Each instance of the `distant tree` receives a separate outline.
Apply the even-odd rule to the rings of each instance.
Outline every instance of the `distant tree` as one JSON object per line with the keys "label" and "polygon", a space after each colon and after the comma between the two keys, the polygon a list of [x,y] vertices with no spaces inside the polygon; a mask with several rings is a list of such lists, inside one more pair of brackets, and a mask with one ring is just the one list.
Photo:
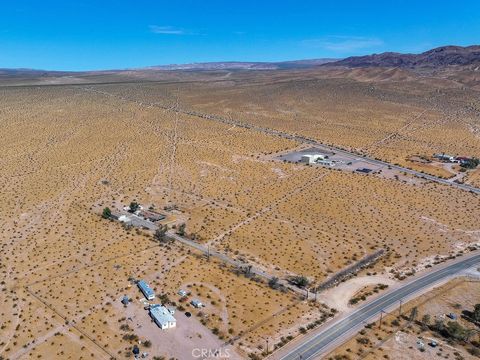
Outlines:
{"label": "distant tree", "polygon": [[309,283],[308,279],[304,276],[295,276],[291,278],[290,279],[290,283],[291,283],[298,287],[302,288],[306,287]]}
{"label": "distant tree", "polygon": [[138,210],[140,206],[137,202],[134,201],[130,203],[129,208],[130,208],[129,212],[133,213],[137,211]]}
{"label": "distant tree", "polygon": [[477,322],[480,322],[480,303],[474,306],[473,316],[473,320]]}
{"label": "distant tree", "polygon": [[249,278],[253,275],[252,270],[253,266],[248,264],[240,264],[242,265],[237,265],[235,271],[237,275],[243,274],[244,276]]}
{"label": "distant tree", "polygon": [[168,228],[167,225],[160,225],[158,229],[155,231],[154,235],[154,239],[160,242],[160,243],[164,243],[168,242],[167,233]]}
{"label": "distant tree", "polygon": [[468,339],[472,336],[473,332],[472,330],[465,328],[459,323],[455,321],[449,321],[446,326],[445,329],[445,334],[457,341],[468,341]]}
{"label": "distant tree", "polygon": [[183,223],[179,225],[177,232],[177,234],[181,236],[185,236],[185,233],[186,225],[187,224]]}
{"label": "distant tree", "polygon": [[472,355],[478,357],[476,358],[480,358],[480,348],[474,347],[472,347],[468,349],[469,353]]}
{"label": "distant tree", "polygon": [[438,332],[443,332],[445,328],[445,325],[443,320],[441,319],[436,319],[434,324],[432,328]]}
{"label": "distant tree", "polygon": [[463,168],[470,169],[475,169],[480,164],[480,160],[477,158],[473,158],[469,160],[462,163],[461,165]]}
{"label": "distant tree", "polygon": [[268,285],[273,289],[277,289],[279,286],[279,279],[277,277],[273,277],[268,281]]}
{"label": "distant tree", "polygon": [[431,318],[430,314],[426,314],[422,316],[422,323],[423,327],[427,328],[430,324]]}
{"label": "distant tree", "polygon": [[102,217],[106,219],[110,218],[112,214],[110,209],[109,207],[105,207],[103,210],[102,215]]}
{"label": "distant tree", "polygon": [[431,318],[432,317],[428,314],[424,314],[421,321],[422,325],[422,329],[425,330],[427,329],[430,324]]}

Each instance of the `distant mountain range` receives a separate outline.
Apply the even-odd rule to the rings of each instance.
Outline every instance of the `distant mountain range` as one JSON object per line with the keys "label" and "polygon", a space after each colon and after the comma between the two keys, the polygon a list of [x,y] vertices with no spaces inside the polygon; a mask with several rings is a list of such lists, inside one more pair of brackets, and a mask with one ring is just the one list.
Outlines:
{"label": "distant mountain range", "polygon": [[446,46],[437,48],[418,54],[406,54],[391,52],[361,56],[357,56],[340,59],[323,58],[315,59],[277,62],[214,62],[150,66],[145,68],[117,70],[76,72],[62,71],[50,71],[30,69],[0,69],[0,78],[7,76],[74,76],[79,74],[106,73],[115,73],[150,70],[169,71],[204,71],[227,70],[274,70],[303,69],[333,67],[360,68],[376,67],[393,68],[400,68],[417,70],[428,69],[439,69],[449,67],[470,67],[474,70],[480,70],[480,45],[466,47],[456,46]]}
{"label": "distant mountain range", "polygon": [[124,69],[97,71],[82,71],[78,72],[70,71],[60,71],[29,69],[14,69],[0,68],[0,76],[7,75],[28,76],[26,75],[39,76],[57,75],[59,76],[72,75],[78,73],[97,73],[110,72],[133,71],[154,70],[173,71],[178,70],[183,71],[232,70],[271,70],[294,69],[302,69],[314,67],[331,62],[339,59],[321,58],[322,59],[315,59],[275,62],[237,62],[233,61],[225,62],[210,62],[200,63],[178,64],[161,65],[132,69]]}
{"label": "distant mountain range", "polygon": [[457,46],[448,46],[440,47],[418,54],[405,54],[392,52],[388,52],[364,56],[358,56],[350,57],[337,61],[329,63],[323,66],[342,66],[354,68],[363,67],[395,67],[413,69],[426,69],[441,68],[451,66],[468,66],[472,65],[476,67],[480,66],[480,47],[479,45],[465,47]]}
{"label": "distant mountain range", "polygon": [[23,68],[0,68],[0,77],[3,76],[31,76],[54,75],[61,76],[73,74],[76,72],[62,71],[55,71],[43,70]]}
{"label": "distant mountain range", "polygon": [[310,68],[338,60],[339,59],[322,58],[320,59],[298,60],[294,61],[272,62],[211,62],[201,63],[179,64],[152,66],[146,69],[161,70],[270,70],[291,69]]}

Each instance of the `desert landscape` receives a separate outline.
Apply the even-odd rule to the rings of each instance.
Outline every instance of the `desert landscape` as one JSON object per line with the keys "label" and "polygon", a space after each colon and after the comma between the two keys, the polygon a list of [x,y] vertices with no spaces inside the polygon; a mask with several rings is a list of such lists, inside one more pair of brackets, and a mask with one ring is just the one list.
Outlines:
{"label": "desert landscape", "polygon": [[[298,69],[220,70],[185,71],[156,69],[85,73],[8,73],[0,75],[1,228],[0,359],[104,359],[133,357],[132,348],[153,359],[192,359],[192,349],[216,349],[217,354],[201,354],[201,358],[221,357],[261,359],[399,283],[440,264],[480,249],[480,169],[470,164],[480,157],[480,114],[478,66],[442,67],[438,71],[386,66],[362,67],[341,62]],[[434,358],[434,350],[420,351],[415,344],[404,352],[415,337],[427,338],[437,331],[418,320],[426,314],[449,313],[453,302],[470,311],[479,299],[478,281],[454,280],[433,305],[419,298],[405,307],[405,318],[388,315],[381,331],[368,328],[328,356],[333,359],[382,358]],[[330,166],[281,159],[287,155],[323,144],[334,154],[345,151],[347,159]],[[156,302],[175,308],[176,329],[161,330],[149,317],[149,306]],[[440,345],[444,358],[476,358],[478,351],[479,337],[470,337],[468,344]],[[155,300],[148,302],[136,286],[141,278],[155,290]],[[412,319],[407,316],[414,306],[419,313]],[[153,214],[163,217],[160,221],[147,219]],[[333,278],[338,286],[325,285]]]}

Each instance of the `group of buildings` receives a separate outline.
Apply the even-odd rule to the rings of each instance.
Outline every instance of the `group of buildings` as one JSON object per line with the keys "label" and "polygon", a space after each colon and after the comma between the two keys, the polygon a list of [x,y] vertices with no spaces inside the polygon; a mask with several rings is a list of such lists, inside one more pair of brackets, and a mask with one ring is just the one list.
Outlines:
{"label": "group of buildings", "polygon": [[[174,308],[168,308],[162,305],[158,304],[153,304],[148,306],[149,314],[154,321],[161,329],[165,329],[172,328],[176,327],[176,320],[174,316],[175,310]],[[137,281],[137,286],[143,294],[147,300],[155,300],[155,293],[150,287],[144,280]]]}
{"label": "group of buildings", "polygon": [[316,164],[328,166],[334,166],[335,164],[334,160],[329,160],[327,155],[321,154],[304,154],[306,155],[302,155],[300,160],[302,163],[309,164]]}
{"label": "group of buildings", "polygon": [[463,165],[467,164],[473,161],[473,158],[461,156],[454,156],[443,153],[441,154],[434,154],[433,156],[434,158],[443,162],[456,163]]}
{"label": "group of buildings", "polygon": [[143,206],[137,204],[137,206],[135,209],[131,209],[130,206],[127,206],[122,209],[126,211],[130,212],[146,220],[153,222],[164,220],[167,217],[163,214],[159,213],[152,210],[145,210]]}
{"label": "group of buildings", "polygon": [[127,225],[133,225],[134,219],[133,214],[138,218],[154,223],[166,219],[166,215],[156,212],[152,210],[146,210],[141,206],[139,205],[138,209],[132,212],[129,206],[123,208],[124,211],[131,213],[132,215],[118,212],[112,212],[111,216],[113,219],[126,224]]}
{"label": "group of buildings", "polygon": [[[149,314],[156,324],[162,329],[167,329],[176,327],[177,321],[174,316],[175,312],[175,308],[171,307],[167,307],[159,304],[152,304],[148,306]],[[151,301],[155,299],[155,294],[152,288],[143,280],[139,280],[137,283],[138,287],[147,300]],[[193,307],[198,308],[204,307],[204,304],[200,301],[194,298],[190,303]],[[185,291],[181,289],[177,292],[182,298],[186,298],[189,294]],[[127,305],[128,303],[128,297],[125,296],[122,300],[122,304]]]}

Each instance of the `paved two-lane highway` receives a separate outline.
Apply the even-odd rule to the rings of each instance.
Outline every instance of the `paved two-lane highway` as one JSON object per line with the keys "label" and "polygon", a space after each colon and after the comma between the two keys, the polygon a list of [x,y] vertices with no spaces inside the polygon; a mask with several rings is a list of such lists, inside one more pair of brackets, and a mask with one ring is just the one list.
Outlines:
{"label": "paved two-lane highway", "polygon": [[339,345],[339,340],[346,340],[349,336],[353,336],[367,322],[376,316],[382,311],[395,306],[401,300],[407,299],[416,293],[460,272],[480,263],[480,253],[476,255],[464,258],[460,258],[453,263],[425,275],[406,284],[399,288],[392,290],[360,308],[348,316],[332,324],[314,336],[306,339],[284,355],[277,357],[282,360],[303,360],[314,359],[329,350],[332,350],[332,346]]}

